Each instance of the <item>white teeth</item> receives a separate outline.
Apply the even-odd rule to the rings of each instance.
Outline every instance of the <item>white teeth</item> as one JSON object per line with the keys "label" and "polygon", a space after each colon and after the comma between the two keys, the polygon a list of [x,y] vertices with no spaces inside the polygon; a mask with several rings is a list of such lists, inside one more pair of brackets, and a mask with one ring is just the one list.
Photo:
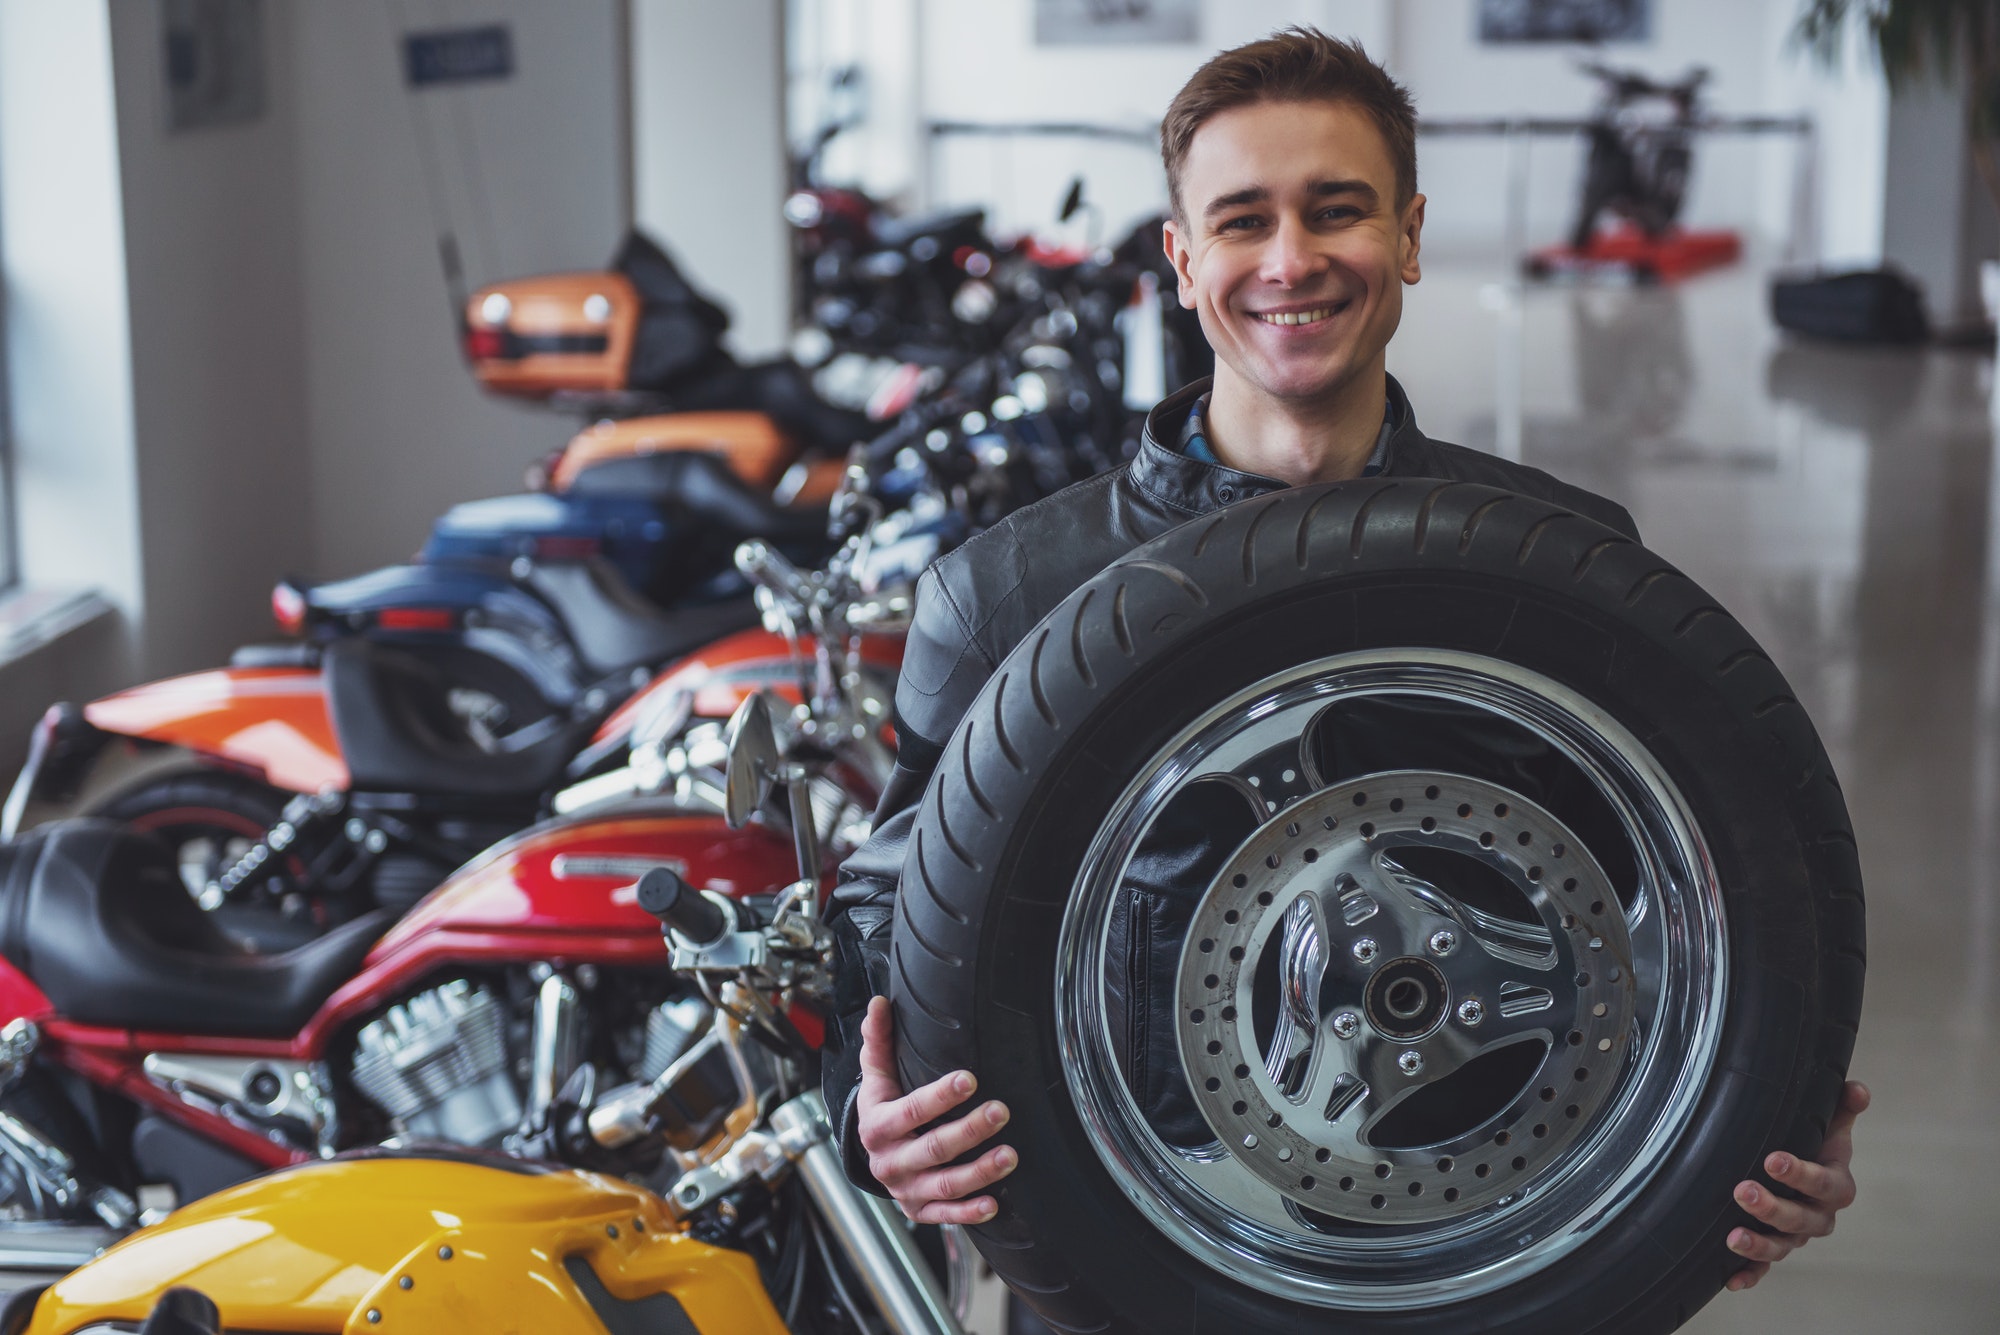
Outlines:
{"label": "white teeth", "polygon": [[1334,312],[1334,308],[1328,307],[1303,312],[1266,314],[1258,314],[1257,318],[1266,323],[1278,325],[1299,325],[1313,323],[1329,318]]}

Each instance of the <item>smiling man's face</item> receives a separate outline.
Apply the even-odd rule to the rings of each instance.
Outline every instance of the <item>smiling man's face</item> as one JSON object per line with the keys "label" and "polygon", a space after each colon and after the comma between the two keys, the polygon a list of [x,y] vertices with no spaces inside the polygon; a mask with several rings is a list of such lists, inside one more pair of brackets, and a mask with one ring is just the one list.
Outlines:
{"label": "smiling man's face", "polygon": [[1261,102],[1218,113],[1201,125],[1189,145],[1179,181],[1184,222],[1168,222],[1166,244],[1177,265],[1180,303],[1195,310],[1221,364],[1265,395],[1302,407],[1336,397],[1371,370],[1379,375],[1387,343],[1400,322],[1403,284],[1418,282],[1423,196],[1397,210],[1395,170],[1384,138],[1366,113],[1345,102]]}

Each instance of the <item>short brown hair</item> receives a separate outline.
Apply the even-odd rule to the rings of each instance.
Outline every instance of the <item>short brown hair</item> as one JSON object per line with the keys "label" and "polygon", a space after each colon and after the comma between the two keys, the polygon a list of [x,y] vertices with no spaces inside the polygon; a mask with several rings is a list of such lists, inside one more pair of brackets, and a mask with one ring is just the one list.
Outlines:
{"label": "short brown hair", "polygon": [[1218,54],[1198,69],[1174,98],[1161,124],[1161,147],[1174,217],[1186,221],[1179,186],[1188,151],[1198,128],[1220,112],[1263,102],[1341,102],[1356,106],[1374,121],[1388,148],[1396,174],[1396,206],[1400,212],[1416,192],[1416,110],[1408,91],[1367,55],[1358,42],[1339,40],[1309,26],[1292,26],[1265,38]]}

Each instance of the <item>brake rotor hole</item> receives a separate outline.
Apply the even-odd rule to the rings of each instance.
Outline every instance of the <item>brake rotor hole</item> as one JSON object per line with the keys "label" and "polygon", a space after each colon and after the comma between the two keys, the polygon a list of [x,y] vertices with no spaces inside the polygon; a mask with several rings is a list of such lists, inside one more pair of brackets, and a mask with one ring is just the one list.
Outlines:
{"label": "brake rotor hole", "polygon": [[1472,810],[1471,804],[1460,804],[1457,809],[1457,814],[1462,818],[1470,817]]}
{"label": "brake rotor hole", "polygon": [[1475,1176],[1483,1179],[1490,1175],[1490,1165],[1482,1163],[1475,1167]]}
{"label": "brake rotor hole", "polygon": [[1451,1157],[1447,1156],[1437,1160],[1436,1165],[1437,1171],[1441,1173],[1448,1173],[1452,1171],[1455,1165],[1454,1161]]}
{"label": "brake rotor hole", "polygon": [[1364,822],[1360,827],[1360,832],[1364,838],[1369,838],[1373,836],[1375,828],[1372,823]]}
{"label": "brake rotor hole", "polygon": [[1233,946],[1228,953],[1230,960],[1240,962],[1244,956],[1243,946]]}
{"label": "brake rotor hole", "polygon": [[1197,1008],[1190,1012],[1190,1021],[1198,1025],[1204,1022],[1206,1017],[1204,1009]]}
{"label": "brake rotor hole", "polygon": [[1233,1075],[1240,1080],[1248,1078],[1249,1074],[1249,1069],[1247,1065],[1243,1064],[1238,1064],[1233,1070]]}
{"label": "brake rotor hole", "polygon": [[1315,1180],[1312,1176],[1308,1175],[1300,1178],[1299,1183],[1302,1190],[1313,1190],[1316,1184]]}
{"label": "brake rotor hole", "polygon": [[1351,1191],[1356,1183],[1352,1177],[1344,1176],[1338,1181],[1339,1188],[1343,1191]]}
{"label": "brake rotor hole", "polygon": [[1424,790],[1426,799],[1431,800],[1436,800],[1440,794],[1440,789],[1434,785],[1430,785]]}
{"label": "brake rotor hole", "polygon": [[1268,868],[1275,869],[1280,866],[1281,860],[1280,855],[1274,854],[1266,856],[1265,863]]}
{"label": "brake rotor hole", "polygon": [[1420,828],[1426,832],[1431,832],[1435,830],[1436,826],[1436,820],[1431,817],[1424,817],[1420,822]]}
{"label": "brake rotor hole", "polygon": [[1202,952],[1207,953],[1212,952],[1215,943],[1212,938],[1203,938],[1199,944],[1199,948]]}
{"label": "brake rotor hole", "polygon": [[1479,843],[1484,847],[1491,847],[1494,843],[1494,835],[1490,832],[1482,832],[1479,837]]}
{"label": "brake rotor hole", "polygon": [[1525,1169],[1527,1161],[1524,1156],[1516,1156],[1511,1162],[1512,1169],[1518,1172]]}
{"label": "brake rotor hole", "polygon": [[1575,1119],[1581,1114],[1578,1105],[1572,1104],[1565,1107],[1565,1114],[1568,1118]]}
{"label": "brake rotor hole", "polygon": [[1552,1087],[1544,1087],[1540,1092],[1540,1098],[1545,1102],[1552,1102],[1556,1095],[1556,1090]]}
{"label": "brake rotor hole", "polygon": [[1552,846],[1552,856],[1559,858],[1564,857],[1566,850],[1565,844],[1557,843]]}
{"label": "brake rotor hole", "polygon": [[1238,1116],[1242,1116],[1247,1113],[1247,1102],[1239,1100],[1232,1103],[1232,1112]]}
{"label": "brake rotor hole", "polygon": [[1205,1088],[1210,1092],[1217,1092],[1220,1088],[1220,1079],[1216,1077],[1209,1077],[1205,1082]]}
{"label": "brake rotor hole", "polygon": [[1422,1182],[1412,1181],[1409,1187],[1409,1194],[1413,1197],[1420,1196],[1423,1190],[1423,1186]]}
{"label": "brake rotor hole", "polygon": [[1260,906],[1268,907],[1273,901],[1273,897],[1272,893],[1268,891],[1258,893],[1257,901]]}
{"label": "brake rotor hole", "polygon": [[1600,915],[1604,912],[1605,906],[1603,900],[1594,900],[1590,906],[1590,910],[1593,915]]}
{"label": "brake rotor hole", "polygon": [[1548,1127],[1544,1124],[1537,1124],[1533,1129],[1533,1133],[1536,1138],[1546,1138]]}
{"label": "brake rotor hole", "polygon": [[1376,1176],[1380,1179],[1387,1179],[1392,1174],[1392,1168],[1390,1164],[1386,1162],[1378,1162],[1374,1170]]}
{"label": "brake rotor hole", "polygon": [[1575,1079],[1579,1082],[1585,1082],[1589,1077],[1589,1071],[1587,1067],[1579,1067],[1574,1071]]}
{"label": "brake rotor hole", "polygon": [[1371,1197],[1370,1202],[1371,1206],[1376,1209],[1382,1209],[1386,1204],[1386,1197],[1378,1194]]}
{"label": "brake rotor hole", "polygon": [[1304,850],[1302,856],[1304,861],[1308,863],[1316,862],[1319,855],[1317,850],[1309,848]]}
{"label": "brake rotor hole", "polygon": [[1567,1038],[1568,1043],[1572,1046],[1580,1046],[1583,1042],[1583,1035],[1581,1031],[1573,1030],[1568,1033]]}
{"label": "brake rotor hole", "polygon": [[1331,1151],[1325,1148],[1321,1148],[1315,1151],[1315,1158],[1317,1162],[1324,1164],[1330,1161],[1331,1155]]}
{"label": "brake rotor hole", "polygon": [[1240,911],[1233,909],[1225,911],[1224,919],[1226,924],[1230,925],[1234,925],[1240,921]]}
{"label": "brake rotor hole", "polygon": [[1289,822],[1285,828],[1287,836],[1297,838],[1301,832],[1301,828],[1298,823],[1294,822]]}
{"label": "brake rotor hole", "polygon": [[1448,1203],[1457,1201],[1459,1197],[1460,1193],[1458,1189],[1454,1187],[1445,1189],[1444,1198]]}
{"label": "brake rotor hole", "polygon": [[1213,974],[1205,975],[1204,982],[1204,986],[1211,989],[1216,988],[1219,984],[1219,977]]}
{"label": "brake rotor hole", "polygon": [[1221,1042],[1212,1040],[1206,1046],[1207,1052],[1211,1055],[1219,1055],[1222,1049]]}
{"label": "brake rotor hole", "polygon": [[1266,1122],[1268,1128],[1275,1129],[1281,1127],[1283,1123],[1283,1119],[1281,1115],[1277,1113],[1272,1113],[1267,1116]]}
{"label": "brake rotor hole", "polygon": [[1511,1133],[1507,1131],[1503,1130],[1495,1134],[1493,1139],[1495,1145],[1504,1146],[1510,1143],[1511,1137]]}
{"label": "brake rotor hole", "polygon": [[1236,888],[1244,888],[1247,884],[1247,875],[1240,873],[1232,877],[1232,885]]}
{"label": "brake rotor hole", "polygon": [[1235,1007],[1232,1005],[1223,1007],[1221,1013],[1221,1018],[1226,1022],[1234,1022],[1237,1017],[1237,1012]]}
{"label": "brake rotor hole", "polygon": [[1352,799],[1354,805],[1358,807],[1363,806],[1367,803],[1368,798],[1366,792],[1357,792]]}
{"label": "brake rotor hole", "polygon": [[1401,812],[1404,808],[1404,801],[1400,798],[1391,799],[1390,806],[1391,812]]}

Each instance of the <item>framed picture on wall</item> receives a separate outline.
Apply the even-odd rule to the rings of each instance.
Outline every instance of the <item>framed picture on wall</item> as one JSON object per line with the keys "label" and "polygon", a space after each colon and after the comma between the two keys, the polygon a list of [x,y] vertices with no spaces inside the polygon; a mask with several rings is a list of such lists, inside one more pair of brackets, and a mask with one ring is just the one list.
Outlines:
{"label": "framed picture on wall", "polygon": [[1648,41],[1651,36],[1651,0],[1478,0],[1478,36],[1481,43],[1624,42]]}
{"label": "framed picture on wall", "polygon": [[1198,35],[1200,0],[1035,0],[1035,40],[1038,45],[1166,43],[1191,43]]}

